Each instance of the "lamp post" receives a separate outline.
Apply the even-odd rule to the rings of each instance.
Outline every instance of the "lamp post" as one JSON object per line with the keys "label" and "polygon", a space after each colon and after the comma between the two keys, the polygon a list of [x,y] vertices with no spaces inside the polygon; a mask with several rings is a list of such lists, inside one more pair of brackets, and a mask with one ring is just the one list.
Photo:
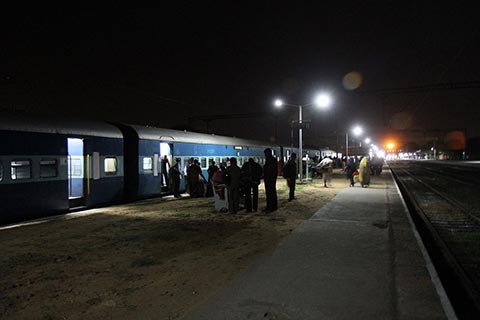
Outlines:
{"label": "lamp post", "polygon": [[328,107],[331,103],[331,99],[329,95],[325,94],[319,94],[315,100],[315,102],[303,105],[299,104],[291,104],[285,103],[279,99],[275,100],[274,104],[276,107],[289,106],[298,108],[299,112],[299,158],[298,156],[299,162],[299,170],[300,174],[299,183],[303,183],[303,139],[302,135],[303,107],[307,107],[315,104],[316,105],[322,108]]}
{"label": "lamp post", "polygon": [[[355,126],[353,129],[353,132],[355,136],[358,136],[362,134],[363,133],[363,129],[359,126]],[[348,130],[346,133],[346,159],[348,160]]]}

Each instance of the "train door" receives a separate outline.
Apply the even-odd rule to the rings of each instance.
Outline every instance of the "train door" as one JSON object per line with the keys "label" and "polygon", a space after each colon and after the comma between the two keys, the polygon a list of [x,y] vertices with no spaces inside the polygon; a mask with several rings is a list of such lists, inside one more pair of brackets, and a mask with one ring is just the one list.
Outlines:
{"label": "train door", "polygon": [[84,178],[85,174],[84,165],[84,143],[82,139],[74,138],[67,138],[68,152],[67,165],[68,175],[68,188],[69,204],[70,208],[82,206],[85,204],[84,193]]}
{"label": "train door", "polygon": [[[173,163],[172,154],[173,148],[173,144],[165,143],[160,143],[160,148],[159,152],[160,156],[160,161],[161,167],[160,165],[161,176],[162,192],[165,191],[169,191],[169,182],[168,177],[169,165],[171,166]],[[164,156],[167,156],[168,164],[164,163]]]}

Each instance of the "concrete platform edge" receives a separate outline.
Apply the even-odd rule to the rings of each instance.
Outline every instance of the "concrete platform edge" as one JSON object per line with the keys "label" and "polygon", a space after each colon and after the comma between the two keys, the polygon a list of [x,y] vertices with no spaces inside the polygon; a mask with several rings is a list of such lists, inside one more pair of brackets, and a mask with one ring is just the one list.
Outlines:
{"label": "concrete platform edge", "polygon": [[409,222],[412,231],[421,252],[425,261],[426,267],[429,273],[432,282],[435,288],[440,300],[441,304],[446,316],[450,320],[454,320],[458,319],[442,284],[440,280],[437,272],[423,242],[411,217],[408,209],[399,187],[393,176],[393,174],[389,171],[400,198],[402,204],[404,209],[404,212]]}

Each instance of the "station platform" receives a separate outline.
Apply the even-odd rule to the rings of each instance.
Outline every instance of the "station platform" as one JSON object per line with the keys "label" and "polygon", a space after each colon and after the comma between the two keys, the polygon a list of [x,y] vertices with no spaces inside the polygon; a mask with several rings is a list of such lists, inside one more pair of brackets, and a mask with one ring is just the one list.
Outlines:
{"label": "station platform", "polygon": [[229,285],[192,310],[184,319],[278,319],[316,319],[457,319],[410,218],[406,207],[391,174],[387,168],[380,176],[373,176],[370,187],[364,189],[359,185],[341,190],[337,196],[283,240],[271,255],[260,257],[249,269],[239,276]]}

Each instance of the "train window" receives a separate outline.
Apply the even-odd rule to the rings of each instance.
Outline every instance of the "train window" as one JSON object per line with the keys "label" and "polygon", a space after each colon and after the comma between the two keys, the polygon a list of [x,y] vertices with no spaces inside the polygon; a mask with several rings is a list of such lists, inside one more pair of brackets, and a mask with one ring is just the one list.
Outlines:
{"label": "train window", "polygon": [[40,160],[40,177],[43,178],[50,178],[55,177],[58,175],[57,170],[57,160],[55,159],[44,159]]}
{"label": "train window", "polygon": [[201,160],[201,168],[208,168],[207,163],[207,158],[202,157]]}
{"label": "train window", "polygon": [[116,157],[106,157],[104,160],[104,170],[107,175],[115,175],[117,172],[117,161]]}
{"label": "train window", "polygon": [[15,161],[11,161],[11,176],[12,180],[15,180],[28,179],[32,178],[31,160],[13,160]]}
{"label": "train window", "polygon": [[221,158],[220,157],[216,157],[215,160],[217,166],[219,166],[221,161]]}
{"label": "train window", "polygon": [[1,161],[0,162],[0,181],[4,180],[3,179],[3,165]]}
{"label": "train window", "polygon": [[151,171],[153,168],[153,159],[150,157],[144,157],[143,160],[143,170],[146,171]]}
{"label": "train window", "polygon": [[237,164],[241,167],[243,165],[244,161],[243,157],[239,157],[239,162],[238,160],[239,164]]}

